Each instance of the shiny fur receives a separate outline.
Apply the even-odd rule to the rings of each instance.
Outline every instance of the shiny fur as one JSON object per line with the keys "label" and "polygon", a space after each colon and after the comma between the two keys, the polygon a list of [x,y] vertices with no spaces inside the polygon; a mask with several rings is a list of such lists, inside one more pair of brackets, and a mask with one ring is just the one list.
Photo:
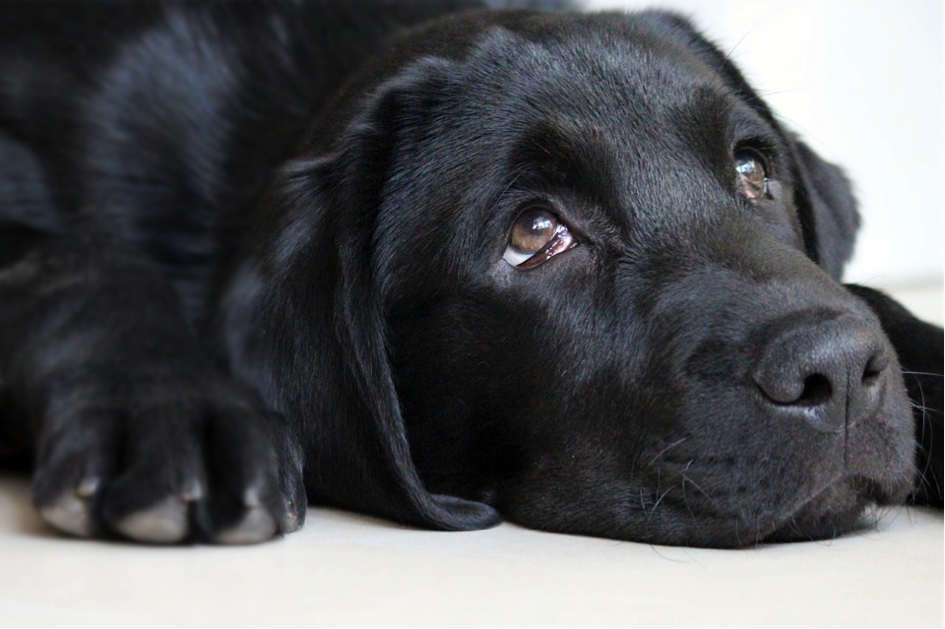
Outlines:
{"label": "shiny fur", "polygon": [[[0,23],[0,458],[32,467],[35,503],[50,524],[78,536],[120,536],[144,542],[255,542],[301,526],[307,503],[337,505],[428,528],[464,530],[491,526],[501,517],[542,529],[649,542],[727,547],[835,535],[860,525],[865,507],[915,501],[942,506],[942,329],[920,322],[879,292],[838,283],[859,222],[845,177],[783,128],[727,58],[680,17],[656,11],[631,15],[485,11],[451,14],[465,3],[320,2],[296,3],[5,5]],[[502,260],[510,226],[523,206],[548,206],[571,227],[579,246],[526,272]],[[752,203],[739,194],[732,153],[746,146],[765,156],[770,170],[770,195]]]}

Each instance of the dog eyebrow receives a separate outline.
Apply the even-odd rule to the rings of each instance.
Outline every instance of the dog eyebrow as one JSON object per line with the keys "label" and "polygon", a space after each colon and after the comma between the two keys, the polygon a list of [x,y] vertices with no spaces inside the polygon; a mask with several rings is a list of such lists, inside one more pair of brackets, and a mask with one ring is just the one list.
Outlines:
{"label": "dog eyebrow", "polygon": [[616,171],[614,161],[619,152],[609,132],[591,123],[562,121],[544,118],[530,127],[517,142],[511,154],[511,165],[514,172],[521,173],[521,182],[546,188],[566,189],[578,194],[601,206],[617,196],[613,175]]}

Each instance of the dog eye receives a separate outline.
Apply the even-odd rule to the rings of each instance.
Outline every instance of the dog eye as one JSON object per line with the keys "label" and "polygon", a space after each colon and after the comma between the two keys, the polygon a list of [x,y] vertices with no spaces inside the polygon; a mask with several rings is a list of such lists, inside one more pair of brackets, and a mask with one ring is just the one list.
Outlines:
{"label": "dog eye", "polygon": [[518,268],[526,269],[535,267],[557,254],[568,250],[577,245],[566,225],[560,221],[556,215],[542,207],[531,207],[522,211],[513,223],[507,246],[503,257],[507,263]]}
{"label": "dog eye", "polygon": [[742,192],[750,199],[764,198],[768,192],[768,176],[764,160],[754,151],[743,150],[735,153],[735,167],[738,174]]}

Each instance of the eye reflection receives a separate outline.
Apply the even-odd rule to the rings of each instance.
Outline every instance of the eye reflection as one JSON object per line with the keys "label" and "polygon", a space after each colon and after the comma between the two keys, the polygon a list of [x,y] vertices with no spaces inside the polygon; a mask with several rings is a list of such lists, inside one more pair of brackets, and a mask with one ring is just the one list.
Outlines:
{"label": "eye reflection", "polygon": [[518,254],[529,256],[535,254],[551,240],[558,225],[557,217],[541,209],[530,209],[523,212],[514,223],[508,245]]}
{"label": "eye reflection", "polygon": [[768,191],[768,175],[763,159],[753,151],[744,150],[735,154],[735,169],[739,176],[741,191],[750,199],[757,199],[766,196]]}

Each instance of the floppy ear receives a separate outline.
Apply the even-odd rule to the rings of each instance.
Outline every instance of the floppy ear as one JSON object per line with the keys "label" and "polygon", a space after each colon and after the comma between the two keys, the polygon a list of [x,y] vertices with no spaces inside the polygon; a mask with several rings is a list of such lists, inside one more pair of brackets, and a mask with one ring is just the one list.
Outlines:
{"label": "floppy ear", "polygon": [[815,247],[818,262],[835,280],[840,281],[844,267],[852,255],[856,234],[860,224],[860,218],[849,180],[838,166],[824,161],[802,142],[794,138],[796,169],[795,177],[798,182],[795,194],[799,211],[809,214],[812,218],[811,229],[804,235],[809,247]]}
{"label": "floppy ear", "polygon": [[[250,263],[237,273],[226,304],[226,349],[233,373],[259,387],[266,402],[292,422],[307,454],[305,476],[310,500],[349,508],[423,527],[450,530],[483,529],[500,521],[497,512],[489,506],[449,496],[429,494],[414,466],[388,353],[385,311],[379,290],[374,245],[384,185],[404,130],[402,124],[432,92],[438,61],[423,61],[395,80],[383,85],[345,131],[329,158],[297,161],[287,167],[259,211],[261,240]],[[249,330],[245,339],[238,329]]]}
{"label": "floppy ear", "polygon": [[792,175],[795,182],[795,199],[807,254],[836,280],[840,280],[844,266],[852,255],[854,240],[860,221],[850,183],[840,168],[823,160],[795,136],[783,129],[768,106],[750,86],[728,56],[696,30],[689,21],[678,15],[661,11],[646,11],[640,17],[664,37],[668,36],[699,56],[741,99],[748,104],[778,132],[792,153]]}

